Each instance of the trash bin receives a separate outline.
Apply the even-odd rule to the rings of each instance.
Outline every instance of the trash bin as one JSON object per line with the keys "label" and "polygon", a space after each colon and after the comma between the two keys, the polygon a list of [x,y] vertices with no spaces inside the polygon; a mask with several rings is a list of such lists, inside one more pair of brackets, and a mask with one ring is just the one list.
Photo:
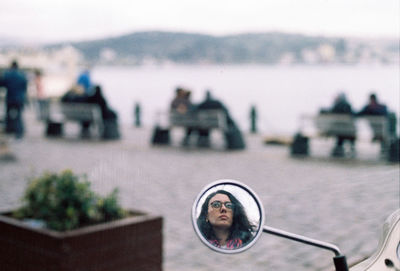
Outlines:
{"label": "trash bin", "polygon": [[305,136],[304,137],[301,133],[297,133],[294,137],[293,142],[291,145],[291,155],[308,155],[309,153],[309,138]]}

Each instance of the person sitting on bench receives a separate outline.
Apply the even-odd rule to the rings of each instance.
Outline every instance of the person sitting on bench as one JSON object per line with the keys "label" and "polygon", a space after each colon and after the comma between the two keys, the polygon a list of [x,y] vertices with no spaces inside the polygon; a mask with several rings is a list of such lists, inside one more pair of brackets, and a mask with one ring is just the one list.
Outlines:
{"label": "person sitting on bench", "polygon": [[[336,144],[332,152],[332,156],[344,156],[344,152],[343,143],[347,140],[350,144],[352,155],[356,154],[355,153],[355,146],[354,148],[356,136],[355,135],[355,130],[354,128],[354,133],[346,135],[338,135],[337,138]],[[348,114],[353,115],[354,113],[350,104],[347,100],[346,95],[343,93],[339,93],[335,99],[334,103],[330,111],[331,113],[340,114]]]}
{"label": "person sitting on bench", "polygon": [[388,114],[387,110],[387,106],[383,104],[379,103],[377,97],[375,93],[371,93],[369,97],[369,101],[368,104],[363,107],[361,111],[357,113],[358,116],[371,115],[384,115],[384,116]]}
{"label": "person sitting on bench", "polygon": [[[101,86],[99,85],[94,86],[92,92],[91,90],[90,95],[86,94],[83,89],[80,85],[75,85],[65,94],[61,97],[61,102],[66,103],[83,103],[96,104],[100,107],[102,119],[104,124],[106,120],[117,121],[118,117],[115,111],[110,108],[107,103],[102,92]],[[89,132],[90,122],[82,121],[81,137],[86,138],[90,137],[90,130]]]}
{"label": "person sitting on bench", "polygon": [[[218,109],[222,110],[225,114],[227,127],[225,131],[224,130],[224,135],[226,143],[226,148],[230,150],[239,150],[245,148],[245,142],[242,134],[238,126],[233,119],[230,114],[227,108],[223,103],[216,99],[212,98],[211,93],[208,89],[206,92],[206,97],[204,101],[198,105],[196,110],[200,111],[205,110],[213,110]],[[210,147],[210,129],[198,129],[199,136],[197,145],[200,147]]]}
{"label": "person sitting on bench", "polygon": [[[211,110],[220,109],[226,113],[228,123],[233,121],[232,120],[229,115],[229,113],[226,107],[219,101],[215,99],[211,96],[211,93],[208,89],[206,92],[206,96],[204,101],[197,105],[196,110],[198,111],[207,110]],[[210,133],[209,129],[200,128],[199,130],[198,128],[198,141],[197,143],[198,147],[209,147],[210,145]]]}
{"label": "person sitting on bench", "polygon": [[[377,97],[375,93],[371,93],[369,97],[369,102],[363,107],[361,111],[356,114],[358,116],[384,116],[389,117],[387,106],[383,104],[379,103]],[[378,129],[380,128],[374,128],[374,124],[371,121],[370,124],[374,132],[373,139],[371,140],[376,141],[380,141],[381,143],[381,152],[384,153],[385,151],[385,146],[384,139],[381,134],[377,134]],[[387,130],[393,130],[393,128],[389,126]],[[393,126],[393,122],[389,122],[389,125]],[[395,120],[394,124],[395,126],[396,122]]]}
{"label": "person sitting on bench", "polygon": [[[174,111],[180,114],[189,114],[194,111],[194,106],[191,101],[190,99],[191,93],[192,92],[181,87],[177,87],[176,90],[176,95],[174,99],[172,101],[170,107],[171,111]],[[183,140],[182,141],[182,145],[185,146],[189,145],[190,136],[195,129],[195,127],[188,127],[187,126],[185,135]]]}

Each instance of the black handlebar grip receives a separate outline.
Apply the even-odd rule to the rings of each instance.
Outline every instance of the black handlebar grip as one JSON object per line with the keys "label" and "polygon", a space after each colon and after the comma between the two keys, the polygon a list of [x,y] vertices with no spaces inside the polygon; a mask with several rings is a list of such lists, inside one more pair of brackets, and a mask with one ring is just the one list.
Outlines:
{"label": "black handlebar grip", "polygon": [[347,265],[346,258],[344,255],[338,255],[340,256],[336,256],[332,259],[334,260],[335,270],[338,271],[347,271],[349,270]]}

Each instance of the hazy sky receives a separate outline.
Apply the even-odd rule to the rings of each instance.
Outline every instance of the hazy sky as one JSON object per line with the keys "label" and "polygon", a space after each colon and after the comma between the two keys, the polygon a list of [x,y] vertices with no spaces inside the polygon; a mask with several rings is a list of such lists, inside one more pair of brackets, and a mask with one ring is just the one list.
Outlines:
{"label": "hazy sky", "polygon": [[400,0],[239,0],[95,0],[0,0],[0,38],[16,37],[25,40],[30,40],[34,42],[43,41],[78,40],[113,36],[136,31],[158,30],[194,32],[219,35],[246,32],[283,31],[288,32],[298,32],[312,35],[374,37],[399,37],[400,11]]}

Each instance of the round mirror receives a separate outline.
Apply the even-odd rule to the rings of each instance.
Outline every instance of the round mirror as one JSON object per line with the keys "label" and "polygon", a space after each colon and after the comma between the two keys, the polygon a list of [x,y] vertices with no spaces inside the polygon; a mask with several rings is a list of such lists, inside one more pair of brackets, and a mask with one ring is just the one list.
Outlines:
{"label": "round mirror", "polygon": [[199,194],[195,200],[192,209],[192,221],[194,229],[202,242],[210,248],[221,253],[239,253],[251,247],[258,239],[262,233],[262,228],[264,224],[264,211],[261,203],[256,194],[247,186],[235,180],[220,180],[206,186]]}

